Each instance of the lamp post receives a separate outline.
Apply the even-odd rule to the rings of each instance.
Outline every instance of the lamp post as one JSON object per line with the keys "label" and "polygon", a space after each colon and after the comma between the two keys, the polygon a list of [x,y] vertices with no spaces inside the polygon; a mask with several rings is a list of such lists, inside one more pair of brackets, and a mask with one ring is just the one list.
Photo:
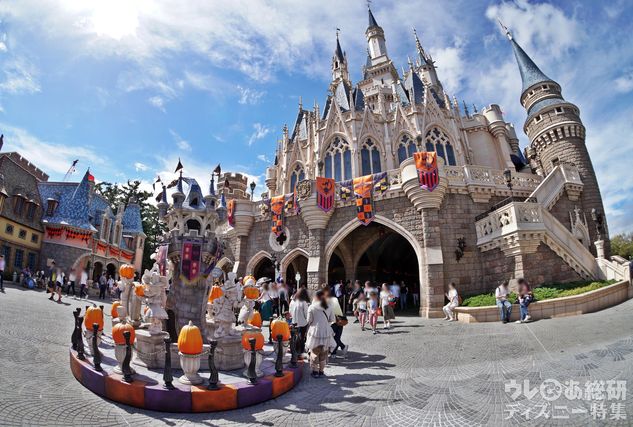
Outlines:
{"label": "lamp post", "polygon": [[256,186],[255,180],[254,182],[253,180],[250,184],[251,200],[251,202],[254,198],[254,193]]}
{"label": "lamp post", "polygon": [[511,195],[511,198],[513,198],[512,174],[510,169],[506,169],[503,171],[503,175],[507,186],[510,191]]}
{"label": "lamp post", "polygon": [[299,289],[300,282],[301,278],[301,275],[298,271],[295,276],[295,278],[297,289]]}

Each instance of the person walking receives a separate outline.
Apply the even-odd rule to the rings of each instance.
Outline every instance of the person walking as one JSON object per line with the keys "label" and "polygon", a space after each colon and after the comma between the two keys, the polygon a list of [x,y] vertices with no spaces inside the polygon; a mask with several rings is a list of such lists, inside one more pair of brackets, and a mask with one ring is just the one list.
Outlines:
{"label": "person walking", "polygon": [[534,298],[529,284],[526,279],[522,278],[517,280],[518,284],[519,294],[518,298],[520,313],[520,319],[514,323],[525,323],[530,321],[531,319],[528,308],[529,304],[533,302]]}
{"label": "person walking", "polygon": [[261,291],[258,301],[260,304],[260,312],[263,320],[267,321],[271,319],[273,310],[273,302],[270,295],[269,289],[270,283],[263,283]]}
{"label": "person walking", "polygon": [[[88,295],[87,288],[87,283],[88,275],[86,270],[82,270],[80,278],[80,292],[79,297],[80,301],[83,298],[87,299]],[[84,294],[85,292],[85,296],[84,298]]]}
{"label": "person walking", "polygon": [[98,281],[99,289],[99,299],[100,299],[104,300],[106,295],[107,283],[105,273],[102,273],[99,277]]}
{"label": "person walking", "polygon": [[380,300],[383,318],[383,329],[391,329],[391,320],[395,319],[395,315],[393,307],[395,304],[395,297],[391,293],[386,283],[382,283],[382,289],[380,293]]}
{"label": "person walking", "polygon": [[314,299],[308,310],[307,321],[308,330],[305,348],[310,354],[311,377],[316,378],[324,376],[324,370],[327,363],[327,359],[329,351],[335,348],[334,333],[329,325],[335,320],[332,308],[328,305],[326,293],[321,289],[316,292]]}
{"label": "person walking", "polygon": [[5,292],[3,282],[4,271],[6,267],[6,262],[3,255],[0,254],[0,291],[4,293]]}
{"label": "person walking", "polygon": [[107,284],[108,293],[111,299],[114,295],[114,288],[115,282],[113,277],[109,275],[108,275],[106,284]]}
{"label": "person walking", "polygon": [[512,308],[512,305],[508,299],[510,292],[508,288],[508,281],[506,280],[501,283],[496,289],[495,294],[496,303],[500,310],[500,315],[502,323],[507,324],[510,320]]}
{"label": "person walking", "polygon": [[367,305],[367,301],[364,294],[363,295],[362,291],[357,300],[356,306],[358,315],[358,320],[360,323],[362,331],[365,331],[365,326],[367,319],[368,309]]}
{"label": "person walking", "polygon": [[74,270],[72,270],[69,274],[68,278],[69,280],[69,284],[67,288],[67,297],[71,296],[70,295],[71,289],[72,291],[72,295],[76,300],[76,290],[75,288],[76,274]]}
{"label": "person walking", "polygon": [[334,333],[334,339],[336,343],[336,347],[332,350],[331,355],[336,357],[339,347],[342,351],[341,358],[345,358],[347,354],[349,346],[344,344],[341,339],[344,327],[348,321],[339,303],[339,299],[335,297],[330,297],[328,289],[324,292],[328,298],[328,303],[331,307],[334,314],[334,320],[331,325],[331,327]]}
{"label": "person walking", "polygon": [[450,282],[448,286],[448,292],[444,296],[448,299],[448,303],[443,308],[445,315],[445,320],[452,321],[456,320],[453,312],[454,308],[459,305],[459,297],[458,292],[454,283]]}
{"label": "person walking", "polygon": [[374,290],[369,293],[369,299],[367,303],[369,317],[369,321],[373,334],[377,334],[376,326],[380,308],[377,294]]}
{"label": "person walking", "polygon": [[394,280],[389,288],[390,293],[391,293],[395,300],[395,304],[392,306],[397,307],[398,307],[400,302],[400,285]]}
{"label": "person walking", "polygon": [[408,289],[406,285],[405,286],[404,281],[402,283],[401,281],[400,292],[400,310],[402,311],[406,310],[407,304],[408,293]]}
{"label": "person walking", "polygon": [[359,298],[363,293],[361,286],[361,282],[358,280],[356,280],[353,289],[350,294],[349,301],[349,306],[352,307],[352,312],[356,319],[355,319],[354,323],[359,323],[359,315],[357,306]]}
{"label": "person walking", "polygon": [[300,288],[292,297],[289,307],[289,311],[292,318],[292,322],[297,329],[299,341],[298,347],[297,349],[300,354],[305,353],[305,345],[307,329],[307,316],[310,303],[309,297],[306,288]]}

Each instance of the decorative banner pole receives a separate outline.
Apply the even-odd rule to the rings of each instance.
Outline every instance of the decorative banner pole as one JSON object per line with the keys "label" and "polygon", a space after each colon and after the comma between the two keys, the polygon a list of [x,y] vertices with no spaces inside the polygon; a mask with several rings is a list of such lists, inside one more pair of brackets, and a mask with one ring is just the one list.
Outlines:
{"label": "decorative banner pole", "polygon": [[292,368],[297,367],[298,352],[297,351],[297,334],[296,327],[294,324],[290,326],[291,336],[290,343],[291,357],[290,364]]}
{"label": "decorative banner pole", "polygon": [[276,371],[274,375],[276,377],[283,377],[283,357],[284,353],[283,338],[283,334],[277,334],[277,340],[278,348],[276,357],[275,368]]}
{"label": "decorative banner pole", "polygon": [[248,342],[251,348],[251,356],[247,372],[247,378],[251,384],[257,384],[256,361],[257,356],[255,347],[256,345],[256,338],[249,338]]}
{"label": "decorative banner pole", "polygon": [[[82,338],[80,331],[79,334],[77,338],[77,348],[78,356],[77,356],[79,360],[85,360],[84,349],[83,336]],[[77,321],[78,319],[78,325],[81,325],[83,322],[83,316],[78,316]]]}
{"label": "decorative banner pole", "polygon": [[172,383],[173,379],[171,363],[171,340],[168,336],[168,338],[164,338],[165,350],[165,361],[163,377],[164,383],[163,388],[170,390],[176,389]]}
{"label": "decorative banner pole", "polygon": [[133,382],[132,371],[130,365],[132,354],[131,346],[130,341],[131,335],[130,331],[124,331],[123,334],[125,340],[126,350],[125,357],[123,361],[122,368],[123,373],[125,382]]}
{"label": "decorative banner pole", "polygon": [[77,307],[73,313],[75,324],[71,338],[72,349],[77,351],[78,344],[77,346],[78,339],[81,339],[81,324],[78,320],[81,310],[81,308]]}
{"label": "decorative banner pole", "polygon": [[93,330],[92,341],[92,345],[93,361],[95,370],[100,372],[103,371],[101,364],[101,354],[98,348],[98,342],[97,344],[99,324],[94,322],[92,326]]}
{"label": "decorative banner pole", "polygon": [[214,362],[214,356],[215,350],[218,344],[218,340],[211,340],[210,345],[208,359],[208,363],[210,372],[208,390],[219,390],[218,384],[219,378],[219,374]]}

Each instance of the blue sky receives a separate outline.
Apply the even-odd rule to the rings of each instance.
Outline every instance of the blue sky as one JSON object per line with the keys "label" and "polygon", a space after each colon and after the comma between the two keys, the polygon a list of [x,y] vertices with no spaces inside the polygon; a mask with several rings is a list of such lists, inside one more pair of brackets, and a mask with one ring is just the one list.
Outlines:
{"label": "blue sky", "polygon": [[[61,179],[74,158],[80,158],[80,171],[89,166],[98,180],[121,181],[140,178],[148,188],[156,174],[170,180],[179,155],[188,173],[203,181],[218,162],[227,170],[244,172],[258,182],[258,192],[263,191],[263,175],[285,123],[293,122],[301,95],[305,107],[318,102],[322,109],[326,94],[337,27],[341,29],[341,43],[348,56],[353,81],[358,81],[366,53],[367,5],[362,1],[236,0],[232,1],[66,0],[3,0],[0,4],[0,131],[5,134],[5,150],[17,150],[50,174],[53,180]],[[562,85],[564,98],[579,105],[587,131],[587,144],[598,175],[612,233],[633,230],[633,182],[628,169],[633,162],[633,52],[633,4],[626,1],[563,1],[559,2],[513,1],[373,1],[372,10],[386,34],[388,51],[399,70],[416,53],[410,27],[416,27],[423,44],[436,60],[439,76],[448,92],[479,107],[499,103],[508,120],[515,124],[524,147],[527,142],[521,128],[526,115],[519,103],[520,77],[509,45],[495,21],[499,16],[544,72]]]}

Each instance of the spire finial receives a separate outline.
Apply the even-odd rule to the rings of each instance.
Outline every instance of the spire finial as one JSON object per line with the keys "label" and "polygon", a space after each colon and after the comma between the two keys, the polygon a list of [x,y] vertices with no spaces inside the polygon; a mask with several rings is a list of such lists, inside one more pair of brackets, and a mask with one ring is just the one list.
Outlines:
{"label": "spire finial", "polygon": [[302,97],[303,96],[299,95],[299,110],[301,111],[303,109],[302,106]]}
{"label": "spire finial", "polygon": [[505,34],[508,38],[509,40],[513,40],[513,37],[510,31],[502,22],[500,18],[497,18],[498,22],[502,28]]}
{"label": "spire finial", "polygon": [[428,64],[430,60],[430,56],[427,56],[427,55],[422,46],[420,41],[416,30],[413,26],[412,29],[414,36],[416,45],[416,49],[418,53],[420,59],[423,63],[427,63]]}

